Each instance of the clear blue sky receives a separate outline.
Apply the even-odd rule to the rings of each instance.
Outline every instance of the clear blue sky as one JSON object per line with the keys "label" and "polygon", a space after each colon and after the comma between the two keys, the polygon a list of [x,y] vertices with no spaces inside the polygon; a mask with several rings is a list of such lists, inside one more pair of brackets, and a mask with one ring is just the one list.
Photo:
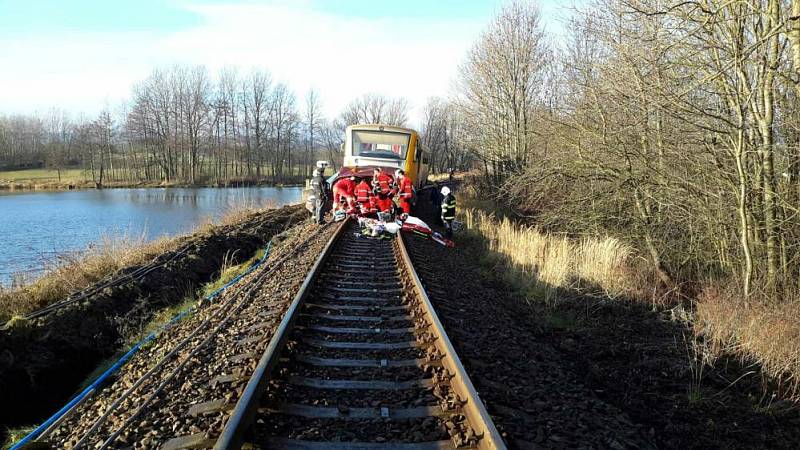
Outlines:
{"label": "clear blue sky", "polygon": [[[350,98],[370,90],[407,97],[418,107],[430,95],[445,96],[466,51],[503,1],[495,0],[234,0],[0,0],[0,106],[0,113],[43,111],[53,106],[94,114],[102,107],[119,103],[128,96],[132,84],[146,76],[156,66],[178,63],[206,65],[212,73],[224,66],[257,67],[269,69],[277,80],[286,81],[301,97],[311,87],[318,89],[331,115]],[[414,55],[426,74],[385,72],[385,79],[336,76],[330,69],[365,51]],[[558,32],[559,5],[568,0],[539,0],[546,28]],[[383,69],[397,62],[386,55],[380,61]]]}
{"label": "clear blue sky", "polygon": [[[163,0],[0,0],[0,33],[5,36],[43,32],[66,31],[173,31],[199,24],[203,18],[183,7],[188,3],[240,4],[244,3],[259,4],[292,3],[272,1],[227,2],[223,1],[207,2],[187,2]],[[411,17],[468,18],[489,17],[499,2],[491,0],[480,1],[446,0],[318,0],[297,2],[312,6],[315,10],[343,16],[370,18],[387,17]]]}

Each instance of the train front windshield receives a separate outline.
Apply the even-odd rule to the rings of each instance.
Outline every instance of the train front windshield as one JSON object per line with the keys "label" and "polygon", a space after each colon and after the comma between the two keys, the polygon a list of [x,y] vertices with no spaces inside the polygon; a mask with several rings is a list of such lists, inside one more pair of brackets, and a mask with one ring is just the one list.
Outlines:
{"label": "train front windshield", "polygon": [[411,135],[404,133],[372,131],[354,130],[352,140],[353,156],[369,157],[376,158],[386,158],[404,160],[406,156],[410,142]]}

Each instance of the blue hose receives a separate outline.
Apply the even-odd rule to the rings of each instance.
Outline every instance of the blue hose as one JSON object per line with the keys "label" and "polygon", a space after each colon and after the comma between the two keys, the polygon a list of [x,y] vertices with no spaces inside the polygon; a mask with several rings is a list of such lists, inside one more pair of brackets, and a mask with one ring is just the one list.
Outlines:
{"label": "blue hose", "polygon": [[[194,311],[195,307],[193,307],[176,315],[166,324],[137,343],[89,386],[76,396],[68,403],[52,416],[23,438],[12,446],[9,450],[18,450],[22,448],[50,427],[89,395],[93,391],[97,389],[100,385],[120,368],[136,353],[140,350],[142,346],[153,340],[165,329],[170,325],[179,321]],[[247,270],[234,278],[223,286],[206,297],[207,300],[212,300],[228,288],[253,271],[265,262],[271,251],[272,240],[270,240],[265,250],[264,256]]]}

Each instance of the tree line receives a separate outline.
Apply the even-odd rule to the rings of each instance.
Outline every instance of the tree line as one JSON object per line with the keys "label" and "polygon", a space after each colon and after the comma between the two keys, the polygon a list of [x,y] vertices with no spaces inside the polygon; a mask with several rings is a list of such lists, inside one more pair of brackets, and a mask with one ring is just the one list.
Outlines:
{"label": "tree line", "polygon": [[346,125],[357,123],[380,123],[406,126],[410,107],[407,100],[375,94],[365,94],[353,100],[337,118],[329,119],[323,116],[321,98],[318,92],[311,90],[301,99],[283,82],[274,82],[268,70],[255,70],[245,73],[235,68],[225,68],[213,78],[204,66],[174,66],[155,69],[150,76],[133,86],[131,98],[117,111],[102,110],[96,117],[72,116],[62,110],[54,109],[45,114],[0,116],[0,170],[47,168],[59,170],[66,168],[80,168],[100,187],[107,182],[222,185],[263,181],[277,183],[297,182],[309,176],[317,159],[330,159],[335,167],[341,160],[340,149]]}
{"label": "tree line", "polygon": [[[422,110],[420,132],[431,151],[434,171],[480,167],[497,198],[543,226],[576,234],[614,233],[638,248],[663,285],[675,289],[688,280],[733,280],[745,298],[760,292],[777,299],[791,293],[800,270],[800,116],[800,0],[656,0],[593,0],[581,3],[557,37],[545,31],[535,2],[511,1],[499,11],[466,54],[450,95],[429,100]],[[151,76],[137,84],[122,114],[104,112],[91,119],[73,118],[57,110],[39,117],[12,116],[0,117],[0,167],[11,168],[42,164],[53,167],[81,166],[98,178],[156,181],[220,182],[259,177],[278,182],[308,175],[317,156],[337,161],[343,126],[360,121],[408,125],[409,102],[375,95],[359,96],[334,120],[321,116],[319,95],[310,92],[300,101],[286,84],[273,82],[268,72],[227,69],[212,78],[202,66],[156,69]]]}
{"label": "tree line", "polygon": [[735,284],[745,300],[758,293],[775,300],[793,295],[800,270],[800,34],[800,0],[700,0],[688,2],[673,0],[591,0],[578,6],[559,37],[545,33],[535,2],[510,2],[496,16],[465,57],[453,96],[428,108],[429,116],[454,114],[455,122],[442,118],[428,138],[445,142],[452,133],[493,183],[492,191],[521,215],[533,217],[542,226],[578,235],[604,233],[620,236],[637,247],[663,286],[676,290],[689,281],[723,280]]}

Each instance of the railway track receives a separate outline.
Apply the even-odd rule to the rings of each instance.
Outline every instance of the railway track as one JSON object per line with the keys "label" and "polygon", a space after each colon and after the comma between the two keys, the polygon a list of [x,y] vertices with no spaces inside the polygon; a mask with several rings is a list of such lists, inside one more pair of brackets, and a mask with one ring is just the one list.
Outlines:
{"label": "railway track", "polygon": [[261,359],[215,445],[216,449],[247,447],[292,450],[349,450],[353,449],[416,450],[466,448],[501,449],[505,446],[465,372],[418,278],[402,239],[384,240],[360,239],[355,224],[346,222],[337,231],[307,277]]}
{"label": "railway track", "polygon": [[[160,356],[150,364],[137,367],[89,403],[77,405],[37,439],[38,448],[157,448],[168,450],[203,448],[254,448],[324,450],[374,449],[381,450],[424,450],[466,448],[501,449],[506,448],[459,361],[427,297],[401,239],[384,240],[360,239],[355,224],[347,220],[331,233],[322,228],[297,236],[299,246],[277,258],[270,267],[253,273],[245,283],[238,284],[224,302],[203,312],[196,322],[155,354]],[[307,266],[300,272],[291,268],[302,253]],[[272,295],[263,286],[274,276]],[[287,297],[284,304],[276,300],[275,294]]]}

